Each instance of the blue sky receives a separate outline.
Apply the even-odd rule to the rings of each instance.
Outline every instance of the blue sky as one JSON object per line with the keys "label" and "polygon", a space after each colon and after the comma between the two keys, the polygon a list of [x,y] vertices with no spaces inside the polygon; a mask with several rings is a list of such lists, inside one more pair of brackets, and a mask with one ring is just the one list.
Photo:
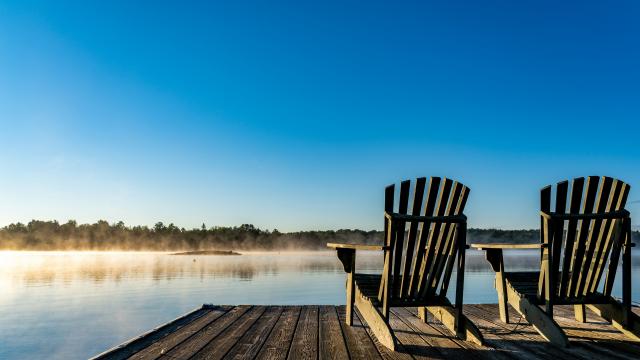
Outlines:
{"label": "blue sky", "polygon": [[[289,230],[354,228],[381,229],[383,186],[405,178],[434,175],[456,178],[472,189],[467,211],[471,227],[537,228],[538,190],[544,185],[575,176],[610,175],[640,186],[640,151],[638,147],[640,107],[640,3],[633,1],[525,2],[503,1],[332,2],[266,1],[198,2],[176,1],[111,1],[103,2],[73,1],[2,1],[0,13],[0,225],[33,219],[122,220],[129,224],[175,223],[180,226],[255,224],[263,228]],[[629,200],[640,199],[633,187]],[[629,204],[633,216],[640,204]]]}

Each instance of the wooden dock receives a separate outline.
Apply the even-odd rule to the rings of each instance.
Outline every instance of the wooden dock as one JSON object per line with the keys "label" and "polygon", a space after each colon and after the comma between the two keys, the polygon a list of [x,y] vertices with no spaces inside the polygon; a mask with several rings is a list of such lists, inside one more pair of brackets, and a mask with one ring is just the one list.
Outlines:
{"label": "wooden dock", "polygon": [[546,359],[555,358],[559,360],[588,359],[640,359],[640,342],[632,341],[593,313],[587,313],[587,324],[574,321],[572,307],[560,306],[555,308],[555,318],[570,338],[570,348],[560,348],[545,342],[531,326],[514,311],[510,311],[510,325],[500,322],[497,304],[464,306],[464,313],[480,328],[488,345],[483,347],[455,339],[437,320],[430,318],[427,324],[417,318],[417,308],[392,308],[391,325],[400,343],[399,350],[391,352],[379,344],[357,315],[351,328],[345,324],[345,306],[221,306],[207,305],[99,355],[94,359],[364,359]]}

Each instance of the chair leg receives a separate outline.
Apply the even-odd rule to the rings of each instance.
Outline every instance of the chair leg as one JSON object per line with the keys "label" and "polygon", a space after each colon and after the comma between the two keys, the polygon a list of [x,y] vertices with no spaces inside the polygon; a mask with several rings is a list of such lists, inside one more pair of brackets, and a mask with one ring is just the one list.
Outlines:
{"label": "chair leg", "polygon": [[346,293],[346,324],[350,326],[353,324],[353,310],[355,293],[355,289],[353,276],[353,272],[349,272],[347,276]]}
{"label": "chair leg", "polygon": [[498,303],[500,318],[504,323],[509,323],[508,307],[507,305],[508,301],[504,276],[504,266],[502,253],[502,249],[486,249],[486,257],[495,272],[495,286],[498,297]]}
{"label": "chair leg", "polygon": [[574,313],[576,321],[584,323],[587,321],[586,318],[586,308],[585,304],[576,304],[578,305],[574,305]]}
{"label": "chair leg", "polygon": [[428,313],[426,307],[418,307],[418,316],[424,323],[428,323]]}
{"label": "chair leg", "polygon": [[456,235],[460,231],[464,232],[458,240],[459,248],[458,252],[457,265],[456,291],[455,302],[455,323],[456,335],[460,338],[465,338],[465,317],[463,314],[463,304],[464,282],[465,263],[466,253],[466,224],[458,224],[456,231]]}
{"label": "chair leg", "polygon": [[502,268],[500,272],[496,272],[495,279],[495,286],[498,296],[498,301],[499,313],[501,321],[508,324],[509,323],[508,304],[506,289],[503,270]]}
{"label": "chair leg", "polygon": [[623,317],[623,325],[628,328],[631,323],[633,314],[632,310],[631,295],[632,288],[631,281],[631,249],[632,245],[631,238],[631,222],[628,217],[624,222],[625,242],[623,247],[622,262],[622,295]]}

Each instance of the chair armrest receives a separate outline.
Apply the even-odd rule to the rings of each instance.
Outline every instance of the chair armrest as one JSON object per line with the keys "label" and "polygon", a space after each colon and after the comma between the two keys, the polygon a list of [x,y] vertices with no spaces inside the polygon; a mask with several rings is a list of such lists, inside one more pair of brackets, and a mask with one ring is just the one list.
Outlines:
{"label": "chair armrest", "polygon": [[335,249],[342,249],[365,250],[371,250],[376,251],[388,250],[389,248],[388,246],[376,245],[353,244],[340,243],[327,243],[327,247]]}
{"label": "chair armrest", "polygon": [[331,243],[327,243],[327,247],[332,248],[336,250],[338,258],[342,264],[345,272],[351,274],[355,269],[355,256],[356,250],[385,250],[390,249],[390,247],[384,246],[374,245],[352,244]]}
{"label": "chair armrest", "polygon": [[544,248],[548,245],[541,243],[529,243],[525,244],[503,243],[492,243],[480,244],[471,244],[470,247],[480,250],[498,249],[502,250],[503,249],[539,249]]}

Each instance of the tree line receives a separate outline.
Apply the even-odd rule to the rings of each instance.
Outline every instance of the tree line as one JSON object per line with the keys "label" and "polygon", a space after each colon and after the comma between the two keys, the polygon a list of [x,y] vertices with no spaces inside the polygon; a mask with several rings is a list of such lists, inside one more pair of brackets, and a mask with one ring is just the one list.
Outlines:
{"label": "tree line", "polygon": [[[33,220],[26,224],[13,223],[0,229],[0,250],[140,250],[155,251],[202,250],[317,250],[326,249],[326,242],[346,242],[366,244],[382,244],[384,234],[380,231],[368,231],[352,229],[317,231],[303,231],[283,233],[276,230],[263,230],[249,224],[231,227],[214,226],[209,228],[204,224],[199,228],[187,229],[158,221],[153,227],[143,226],[127,226],[121,221],[111,224],[103,220],[90,224],[79,224],[73,220],[66,222]],[[539,241],[539,230],[519,230],[475,229],[468,229],[468,243],[506,242],[525,243]],[[640,239],[640,232],[634,231],[634,239]]]}

